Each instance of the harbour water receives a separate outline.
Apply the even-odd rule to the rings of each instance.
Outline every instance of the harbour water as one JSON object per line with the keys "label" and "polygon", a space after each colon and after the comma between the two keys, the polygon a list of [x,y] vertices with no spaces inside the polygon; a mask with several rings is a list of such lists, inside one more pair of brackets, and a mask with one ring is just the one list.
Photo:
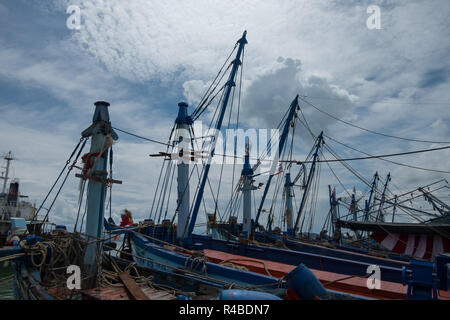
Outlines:
{"label": "harbour water", "polygon": [[[0,300],[13,300],[13,281],[11,278],[13,274],[12,268],[10,263],[8,262],[3,262],[5,263],[0,263]],[[6,279],[5,282],[1,280]]]}

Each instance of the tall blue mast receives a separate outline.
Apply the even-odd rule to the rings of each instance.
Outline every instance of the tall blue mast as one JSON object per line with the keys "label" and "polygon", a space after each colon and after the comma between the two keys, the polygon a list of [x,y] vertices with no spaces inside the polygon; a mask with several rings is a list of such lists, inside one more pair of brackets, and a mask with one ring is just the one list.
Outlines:
{"label": "tall blue mast", "polygon": [[[280,137],[279,145],[278,149],[277,160],[281,157],[288,134],[290,125],[295,113],[295,111],[298,106],[298,94],[291,104],[287,118],[286,118],[282,133]],[[269,188],[272,180],[274,176],[273,172],[269,177],[264,190],[263,196],[260,203],[254,223],[255,227],[258,226],[258,222]]]}
{"label": "tall blue mast", "polygon": [[192,242],[192,234],[196,221],[196,220],[203,196],[205,186],[207,181],[208,175],[210,168],[211,162],[215,152],[215,147],[217,142],[218,132],[220,131],[225,113],[232,88],[236,85],[234,80],[236,76],[238,68],[241,64],[240,58],[243,51],[244,47],[247,43],[246,37],[247,31],[244,31],[242,38],[238,41],[239,45],[235,60],[231,63],[233,64],[231,72],[227,82],[225,85],[225,89],[222,104],[218,118],[215,129],[215,135],[212,142],[211,151],[205,167],[200,186],[197,195],[193,209],[186,238],[185,239],[184,243],[189,246]]}
{"label": "tall blue mast", "polygon": [[91,161],[92,168],[85,174],[84,178],[89,180],[88,184],[87,193],[86,232],[88,243],[84,257],[85,272],[87,273],[87,279],[83,288],[95,286],[98,264],[101,263],[102,251],[102,242],[97,240],[103,237],[105,196],[106,190],[107,166],[108,152],[112,143],[111,139],[116,140],[119,138],[112,128],[108,112],[109,102],[100,101],[95,103],[95,111],[92,125],[81,133],[83,138],[91,137],[91,145],[89,155],[87,161]]}
{"label": "tall blue mast", "polygon": [[287,234],[292,236],[293,234],[294,236],[293,229],[293,217],[294,211],[293,207],[294,193],[293,188],[294,184],[291,181],[290,173],[286,171],[285,178],[284,192],[285,194],[285,214],[284,214],[286,226],[287,226]]}
{"label": "tall blue mast", "polygon": [[323,131],[322,131],[319,136],[317,140],[317,143],[310,171],[308,176],[307,183],[305,187],[305,190],[303,194],[301,204],[297,215],[296,220],[294,227],[294,234],[297,232],[298,224],[304,208],[306,204],[306,202],[309,192],[311,186],[311,182],[314,175],[317,162],[320,148],[323,142]]}
{"label": "tall blue mast", "polygon": [[382,223],[383,221],[384,223],[384,217],[382,211],[383,206],[385,201],[386,191],[389,183],[391,179],[391,177],[390,173],[388,173],[383,190],[381,197],[378,211],[376,219],[377,222],[380,218]]}
{"label": "tall blue mast", "polygon": [[376,172],[372,183],[370,192],[369,199],[365,201],[365,212],[364,221],[368,221],[369,215],[370,206],[371,204],[373,195],[377,185],[378,176],[378,172]]}

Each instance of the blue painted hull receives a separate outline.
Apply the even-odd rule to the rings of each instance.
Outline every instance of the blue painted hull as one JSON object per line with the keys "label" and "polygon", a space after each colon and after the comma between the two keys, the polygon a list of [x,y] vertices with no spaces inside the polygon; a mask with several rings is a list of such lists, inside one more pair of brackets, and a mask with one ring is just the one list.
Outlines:
{"label": "blue painted hull", "polygon": [[[142,236],[136,234],[132,234],[131,241],[134,254],[145,259],[141,259],[134,257],[135,260],[140,266],[159,269],[168,271],[174,268],[185,268],[190,270],[199,276],[206,275],[210,278],[218,281],[243,287],[255,286],[259,286],[263,285],[267,288],[278,288],[279,282],[277,278],[266,276],[251,272],[236,269],[207,262],[203,263],[199,263],[193,259],[187,256],[161,248]],[[146,260],[147,259],[158,262],[156,263]]]}
{"label": "blue painted hull", "polygon": [[394,267],[408,266],[410,260],[406,258],[402,259],[396,258],[397,259],[384,258],[368,255],[368,252],[361,250],[340,246],[333,248],[326,247],[322,245],[295,240],[292,240],[288,238],[283,238],[277,235],[273,235],[268,233],[256,233],[256,240],[264,243],[278,241],[282,241],[290,249],[296,251],[313,253],[333,257],[364,262],[372,264],[389,266]]}
{"label": "blue painted hull", "polygon": [[[256,289],[264,291],[279,288],[286,289],[286,282],[282,282],[277,278],[232,268],[209,262],[201,263],[197,263],[192,258],[176,252],[165,249],[149,240],[145,237],[135,233],[131,233],[131,243],[134,254],[139,257],[133,257],[139,266],[153,269],[164,270],[165,272],[182,273],[187,269],[192,272],[183,274],[185,277],[202,281],[208,281],[203,278],[206,274],[210,281],[217,284],[216,280],[225,288],[231,285],[234,287],[241,287],[253,290]],[[370,298],[358,295],[343,293],[326,289],[327,294],[334,299],[349,299],[366,300]],[[196,274],[200,277],[196,279]],[[176,268],[180,270],[174,270]],[[138,258],[143,257],[143,259]]]}
{"label": "blue painted hull", "polygon": [[[381,276],[381,280],[386,281],[401,283],[401,277],[402,267],[407,264],[400,262],[368,256],[347,253],[322,247],[318,246],[309,246],[308,251],[297,251],[271,247],[250,245],[213,239],[211,237],[199,235],[193,235],[193,242],[202,243],[205,248],[253,258],[272,261],[296,266],[301,263],[305,264],[308,268],[336,273],[345,275],[366,276],[368,266],[375,264],[380,266]],[[357,255],[360,259],[356,259]]]}
{"label": "blue painted hull", "polygon": [[52,296],[47,292],[47,290],[40,285],[40,276],[39,272],[36,268],[32,268],[32,271],[28,270],[26,263],[22,260],[17,260],[12,263],[14,271],[13,288],[14,286],[14,300],[54,300]]}
{"label": "blue painted hull", "polygon": [[[307,244],[297,247],[296,250],[264,246],[247,245],[238,242],[214,239],[210,236],[192,234],[192,239],[193,243],[199,243],[204,249],[210,249],[247,257],[271,261],[297,266],[301,263],[305,264],[308,268],[318,270],[331,272],[344,275],[355,276],[366,276],[369,265],[376,265],[380,267],[381,275],[381,280],[398,283],[402,283],[402,266],[408,266],[408,262],[380,258],[349,251],[329,248],[322,246]],[[161,240],[172,243],[174,238],[170,227],[156,226],[156,230],[154,227],[145,227],[140,232]],[[149,243],[152,242],[140,236]],[[113,227],[107,226],[112,231]],[[137,233],[133,233],[134,238]]]}
{"label": "blue painted hull", "polygon": [[[367,276],[367,270],[370,265],[379,265],[381,273],[381,280],[390,282],[401,283],[402,279],[401,275],[402,271],[402,267],[408,265],[406,262],[379,258],[348,251],[335,249],[309,244],[303,246],[297,250],[289,250],[266,246],[257,246],[249,244],[248,245],[232,241],[220,240],[207,236],[193,234],[193,243],[199,243],[206,249],[210,249],[247,257],[277,262],[297,266],[302,263],[311,269],[326,271],[344,275]],[[156,228],[150,227],[143,228],[140,232],[164,241],[173,242],[173,237],[171,228],[164,228],[158,225]],[[141,239],[145,240],[145,245],[149,245],[151,241],[132,232],[133,239]],[[184,267],[186,260],[181,260],[177,262],[179,267]],[[159,257],[159,253],[154,253],[153,258]],[[107,227],[112,230],[111,226]]]}
{"label": "blue painted hull", "polygon": [[[265,232],[266,233],[258,232],[255,235],[255,239],[260,242],[267,243],[267,242],[272,243],[276,241],[281,241],[291,250],[316,253],[318,249],[323,254],[346,259],[356,259],[360,261],[364,261],[376,264],[383,264],[390,263],[385,260],[393,260],[405,265],[409,263],[409,258],[400,256],[395,254],[391,254],[385,259],[368,255],[369,251],[346,246],[337,246],[333,249],[299,240],[281,237],[281,236]],[[354,253],[360,254],[355,256]],[[361,255],[367,256],[365,258]]]}

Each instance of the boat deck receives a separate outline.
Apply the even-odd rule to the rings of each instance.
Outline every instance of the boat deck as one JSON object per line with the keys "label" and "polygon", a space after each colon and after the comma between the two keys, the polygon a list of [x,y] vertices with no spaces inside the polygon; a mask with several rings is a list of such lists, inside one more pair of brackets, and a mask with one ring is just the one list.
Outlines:
{"label": "boat deck", "polygon": [[[369,289],[367,286],[367,278],[356,276],[348,276],[320,270],[310,269],[327,290],[328,289],[353,294],[376,299],[400,299],[404,300],[406,298],[407,286],[403,286],[402,284],[385,281],[381,281],[381,289]],[[292,271],[296,266],[270,261],[245,257],[208,249],[204,249],[204,254],[210,262],[219,263],[231,263],[239,267],[244,267],[250,271],[275,277],[280,278]],[[450,300],[450,296],[448,292],[440,291],[439,298],[445,300]]]}
{"label": "boat deck", "polygon": [[[134,300],[134,299],[127,290],[124,285],[119,285],[117,286],[109,286],[98,288],[91,289],[82,291],[83,299],[88,300]],[[141,287],[142,291],[147,297],[150,300],[176,300],[176,296],[166,291],[158,290],[148,287]]]}

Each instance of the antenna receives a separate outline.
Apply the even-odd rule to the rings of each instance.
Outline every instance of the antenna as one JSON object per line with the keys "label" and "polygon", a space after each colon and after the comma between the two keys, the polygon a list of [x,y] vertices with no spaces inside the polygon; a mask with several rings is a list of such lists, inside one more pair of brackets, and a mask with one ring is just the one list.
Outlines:
{"label": "antenna", "polygon": [[4,158],[2,159],[6,160],[6,171],[4,172],[2,172],[2,176],[0,176],[0,180],[1,179],[5,180],[3,182],[2,193],[5,194],[6,192],[7,181],[9,180],[9,173],[10,163],[12,160],[16,160],[17,159],[13,157],[12,152],[13,151],[10,151],[2,157]]}

